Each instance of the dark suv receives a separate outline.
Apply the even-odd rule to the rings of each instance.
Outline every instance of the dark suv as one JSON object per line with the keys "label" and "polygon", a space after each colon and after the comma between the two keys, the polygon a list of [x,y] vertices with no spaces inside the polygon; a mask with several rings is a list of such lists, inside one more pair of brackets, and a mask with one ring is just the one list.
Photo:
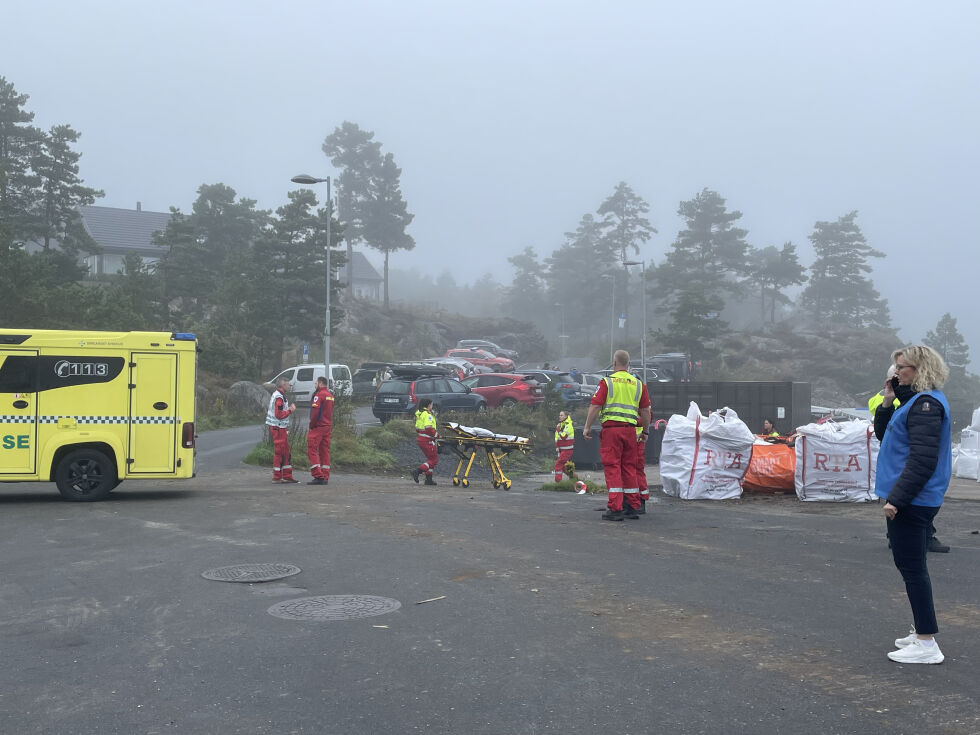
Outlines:
{"label": "dark suv", "polygon": [[382,382],[374,395],[373,415],[383,423],[398,415],[414,415],[420,398],[430,398],[436,411],[485,412],[487,408],[487,400],[448,375],[448,371],[430,366],[402,368],[396,365],[393,369],[393,378]]}

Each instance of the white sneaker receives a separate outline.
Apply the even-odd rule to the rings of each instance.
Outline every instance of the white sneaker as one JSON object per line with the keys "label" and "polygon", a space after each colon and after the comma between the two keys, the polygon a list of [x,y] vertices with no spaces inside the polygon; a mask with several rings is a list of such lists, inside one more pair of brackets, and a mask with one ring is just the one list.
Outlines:
{"label": "white sneaker", "polygon": [[911,664],[939,664],[944,661],[944,657],[937,643],[932,646],[927,647],[917,638],[906,646],[887,654],[888,658],[893,661],[900,663]]}
{"label": "white sneaker", "polygon": [[905,637],[896,639],[894,642],[895,648],[903,648],[912,644],[917,637],[914,626],[911,626],[909,634]]}

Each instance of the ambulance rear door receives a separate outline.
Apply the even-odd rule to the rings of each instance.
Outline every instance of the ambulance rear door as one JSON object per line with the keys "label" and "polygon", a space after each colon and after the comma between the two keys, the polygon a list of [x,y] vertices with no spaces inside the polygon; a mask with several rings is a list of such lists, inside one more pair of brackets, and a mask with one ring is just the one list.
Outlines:
{"label": "ambulance rear door", "polygon": [[131,354],[130,369],[130,398],[128,474],[151,473],[173,473],[175,469],[177,410],[177,354],[157,352],[135,352]]}
{"label": "ambulance rear door", "polygon": [[38,352],[34,350],[16,350],[0,347],[0,474],[31,474],[35,473],[37,433],[37,402]]}

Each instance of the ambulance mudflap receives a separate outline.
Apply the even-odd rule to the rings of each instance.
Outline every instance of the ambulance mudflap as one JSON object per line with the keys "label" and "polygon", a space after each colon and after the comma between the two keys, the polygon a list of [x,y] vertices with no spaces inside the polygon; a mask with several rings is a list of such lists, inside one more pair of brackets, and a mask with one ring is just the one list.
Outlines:
{"label": "ambulance mudflap", "polygon": [[102,500],[124,479],[186,479],[194,475],[194,429],[197,343],[193,334],[154,332],[102,332],[0,329],[0,482],[54,481],[63,497],[77,501]]}

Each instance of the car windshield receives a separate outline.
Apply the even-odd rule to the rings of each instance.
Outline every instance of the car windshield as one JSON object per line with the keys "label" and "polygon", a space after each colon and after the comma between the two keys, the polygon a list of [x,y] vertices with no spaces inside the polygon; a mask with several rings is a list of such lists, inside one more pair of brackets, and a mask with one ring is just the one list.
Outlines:
{"label": "car windshield", "polygon": [[473,388],[477,386],[479,379],[478,377],[471,377],[462,381],[462,384],[470,388]]}
{"label": "car windshield", "polygon": [[383,394],[387,393],[392,394],[401,394],[408,393],[409,391],[410,382],[401,380],[389,380],[382,383],[378,390],[378,394]]}

